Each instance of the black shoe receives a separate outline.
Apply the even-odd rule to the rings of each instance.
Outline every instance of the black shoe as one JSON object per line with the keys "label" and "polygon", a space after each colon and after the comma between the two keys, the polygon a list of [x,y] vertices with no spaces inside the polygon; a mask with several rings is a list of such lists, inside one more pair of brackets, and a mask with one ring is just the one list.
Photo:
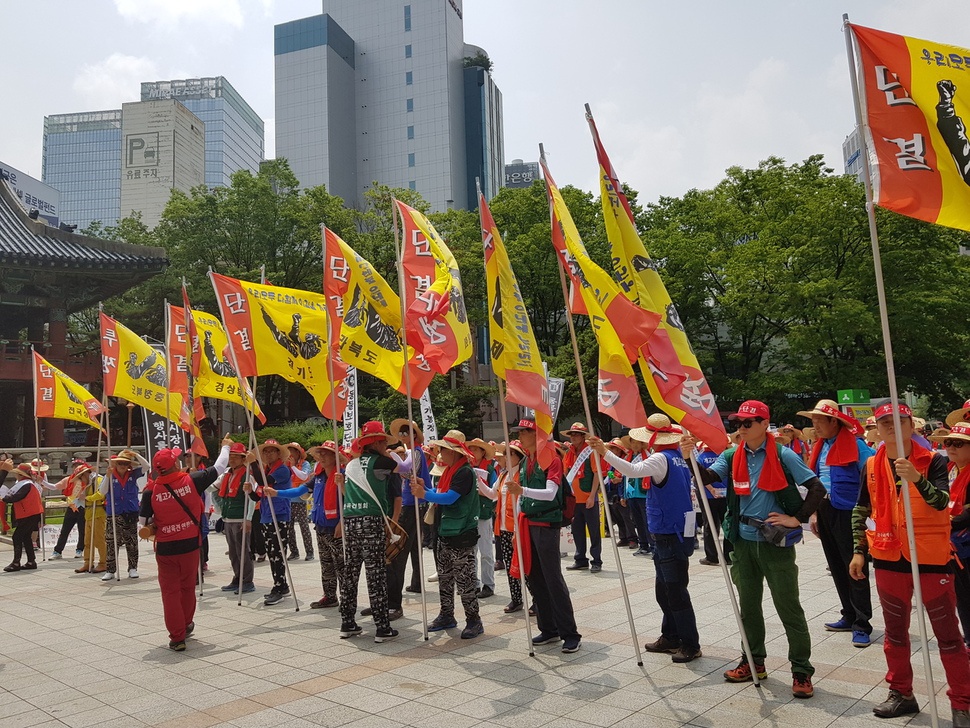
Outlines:
{"label": "black shoe", "polygon": [[428,626],[428,631],[431,632],[441,631],[457,627],[457,622],[453,616],[448,616],[439,614]]}
{"label": "black shoe", "polygon": [[8,573],[13,572],[19,571],[23,568],[20,564],[15,562],[10,564],[3,568],[3,571]]}
{"label": "black shoe", "polygon": [[477,592],[476,597],[479,599],[483,599],[488,598],[494,596],[494,590],[490,587],[485,585]]}
{"label": "black shoe", "polygon": [[536,611],[535,605],[534,604],[529,607],[528,612],[528,616],[532,617],[536,616],[537,612]]}
{"label": "black shoe", "polygon": [[179,652],[186,650],[186,644],[184,640],[179,641],[170,641],[168,646],[171,650]]}
{"label": "black shoe", "polygon": [[970,711],[966,710],[959,710],[954,708],[952,711],[952,724],[953,728],[970,728]]}
{"label": "black shoe", "polygon": [[522,602],[518,602],[512,601],[504,608],[504,613],[514,613],[522,610],[523,606],[524,606]]}
{"label": "black shoe", "polygon": [[589,569],[589,563],[583,564],[585,563],[574,562],[574,563],[566,567],[566,570],[572,571],[585,570]]}
{"label": "black shoe", "polygon": [[421,591],[420,587],[408,586],[406,588],[405,586],[405,591],[411,593],[419,594],[422,592]]}
{"label": "black shoe", "polygon": [[317,609],[335,607],[339,605],[339,600],[335,597],[322,597],[319,601],[315,601],[310,604],[311,609]]}
{"label": "black shoe", "polygon": [[360,615],[363,616],[372,616],[373,614],[373,610],[370,606],[361,610],[360,611]]}
{"label": "black shoe", "polygon": [[299,560],[300,556],[299,552],[294,551],[288,556],[286,560]]}
{"label": "black shoe", "polygon": [[677,663],[688,663],[703,656],[700,648],[694,649],[689,649],[682,646],[677,651],[672,654],[672,662]]}
{"label": "black shoe", "polygon": [[267,606],[276,604],[281,601],[284,597],[283,593],[275,592],[271,592],[264,597],[264,602]]}
{"label": "black shoe", "polygon": [[234,592],[238,593],[238,582],[234,582],[222,587],[221,586],[221,591],[226,592]]}
{"label": "black shoe", "polygon": [[194,631],[195,627],[194,621],[186,625],[185,634],[186,638],[192,635]]}
{"label": "black shoe", "polygon": [[580,648],[581,644],[581,640],[578,638],[571,638],[564,640],[563,645],[561,651],[564,653],[573,653],[577,652]]}
{"label": "black shoe", "polygon": [[563,641],[561,637],[557,634],[553,634],[541,632],[533,638],[531,643],[535,646],[539,646],[555,642]]}
{"label": "black shoe", "polygon": [[468,639],[472,639],[485,633],[482,621],[480,619],[473,622],[468,622],[461,633],[460,638],[464,640]]}
{"label": "black shoe", "polygon": [[374,641],[376,643],[382,643],[393,639],[397,637],[399,633],[397,630],[388,627],[379,629],[376,631]]}
{"label": "black shoe", "polygon": [[399,608],[397,609],[392,609],[388,611],[388,617],[389,621],[395,621],[403,617],[403,610]]}
{"label": "black shoe", "polygon": [[590,567],[590,573],[598,573],[602,571],[602,566],[598,564],[592,564]]}
{"label": "black shoe", "polygon": [[501,560],[497,560],[494,565],[494,570],[497,571],[501,571],[506,569],[506,567],[505,562]]}
{"label": "black shoe", "polygon": [[654,642],[645,644],[644,647],[646,651],[653,653],[665,653],[674,654],[681,650],[680,644],[663,636],[662,636]]}
{"label": "black shoe", "polygon": [[914,714],[919,712],[919,705],[914,695],[907,698],[899,691],[894,689],[890,689],[886,700],[872,709],[872,711],[877,717],[884,718],[892,718],[910,714]]}
{"label": "black shoe", "polygon": [[307,561],[313,561],[314,559],[314,553],[310,552],[305,556],[304,560]]}
{"label": "black shoe", "polygon": [[706,558],[699,559],[699,564],[707,566],[719,566],[719,561]]}
{"label": "black shoe", "polygon": [[342,623],[340,629],[340,638],[345,639],[353,637],[361,634],[362,628],[354,622],[348,623]]}

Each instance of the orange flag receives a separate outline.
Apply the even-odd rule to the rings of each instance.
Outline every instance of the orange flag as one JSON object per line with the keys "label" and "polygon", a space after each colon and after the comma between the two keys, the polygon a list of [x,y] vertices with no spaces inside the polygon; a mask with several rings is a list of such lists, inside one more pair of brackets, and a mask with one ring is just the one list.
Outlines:
{"label": "orange flag", "polygon": [[675,307],[657,270],[637,232],[631,208],[599,137],[592,116],[587,115],[600,167],[601,193],[605,227],[611,246],[615,277],[624,296],[637,307],[652,312],[660,318],[660,323],[640,353],[640,367],[654,404],[719,453],[726,447],[727,438],[714,396],[693,352]]}
{"label": "orange flag", "polygon": [[101,403],[83,387],[63,372],[56,368],[35,351],[33,352],[35,417],[65,419],[80,422],[99,429],[99,424],[96,420],[105,410]]}
{"label": "orange flag", "polygon": [[874,198],[876,204],[904,215],[964,230],[970,230],[970,144],[966,129],[970,121],[970,83],[970,50],[944,44],[851,25],[858,49],[859,89],[865,123],[865,142],[870,154]]}

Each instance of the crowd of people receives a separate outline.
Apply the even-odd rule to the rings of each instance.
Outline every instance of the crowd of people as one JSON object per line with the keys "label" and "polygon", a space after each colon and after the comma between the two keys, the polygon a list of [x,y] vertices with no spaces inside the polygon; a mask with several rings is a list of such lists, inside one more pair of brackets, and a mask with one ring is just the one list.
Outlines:
{"label": "crowd of people", "polygon": [[[749,399],[730,415],[733,446],[723,449],[698,441],[661,413],[612,441],[594,436],[582,422],[569,425],[553,456],[537,442],[536,423],[524,419],[511,429],[511,442],[494,444],[455,430],[426,442],[418,423],[399,418],[386,432],[381,422],[367,422],[348,449],[329,441],[309,448],[267,440],[252,450],[226,437],[212,467],[185,468],[178,450],[163,449],[149,462],[129,448],[111,457],[103,477],[87,462],[77,462],[67,477],[51,485],[43,462],[0,461],[0,498],[12,507],[14,559],[5,572],[37,569],[35,546],[46,489],[62,492],[68,507],[51,559],[62,558],[72,528],[78,530],[77,573],[100,573],[104,581],[120,579],[119,549],[124,544],[128,579],[138,579],[138,538],[153,539],[170,649],[182,651],[195,626],[196,585],[203,577],[209,516],[215,514],[226,541],[233,579],[221,589],[238,594],[255,592],[254,563],[268,559],[273,584],[263,601],[269,607],[292,595],[287,560],[299,559],[298,527],[306,560],[319,559],[322,594],[310,607],[339,610],[341,639],[362,635],[361,616],[373,619],[375,643],[397,638],[404,592],[418,593],[437,582],[439,612],[426,624],[429,633],[457,629],[462,640],[485,634],[479,603],[497,593],[496,572],[506,570],[509,600],[504,613],[527,610],[536,620],[535,646],[557,644],[565,654],[579,651],[582,641],[561,564],[560,530],[570,528],[575,551],[565,571],[596,573],[604,568],[602,553],[606,538],[653,560],[661,630],[644,649],[686,664],[702,656],[703,628],[696,618],[689,590],[690,564],[703,518],[703,566],[728,565],[749,650],[723,677],[730,683],[766,679],[765,583],[786,634],[794,697],[813,697],[812,641],[800,598],[796,549],[804,524],[819,538],[841,611],[823,628],[849,635],[847,644],[865,649],[873,640],[870,568],[885,623],[888,698],[872,711],[884,719],[918,712],[910,661],[909,622],[914,588],[911,548],[902,495],[908,489],[922,594],[946,673],[955,726],[970,727],[970,580],[962,562],[970,553],[970,401],[947,417],[947,427],[926,432],[907,406],[879,402],[864,426],[827,399],[800,413],[812,426],[772,428],[768,405]],[[421,546],[433,553],[435,572],[424,576]],[[357,610],[362,569],[368,606]]]}

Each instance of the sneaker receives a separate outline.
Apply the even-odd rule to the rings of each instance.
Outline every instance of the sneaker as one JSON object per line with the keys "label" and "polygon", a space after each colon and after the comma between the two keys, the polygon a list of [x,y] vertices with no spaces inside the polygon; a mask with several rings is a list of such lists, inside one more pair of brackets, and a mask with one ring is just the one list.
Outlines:
{"label": "sneaker", "polygon": [[598,564],[592,564],[590,567],[590,573],[598,573],[602,571],[602,566]]}
{"label": "sneaker", "polygon": [[275,604],[281,601],[285,597],[282,593],[273,591],[265,595],[264,600],[264,605],[270,606]]}
{"label": "sneaker", "polygon": [[[737,683],[751,681],[753,680],[752,671],[745,658],[742,658],[737,667],[722,674],[727,682]],[[763,680],[767,678],[767,672],[764,665],[756,663],[756,670],[758,679]]]}
{"label": "sneaker", "polygon": [[238,592],[238,582],[234,582],[222,587],[221,586],[221,591],[226,592]]}
{"label": "sneaker", "polygon": [[663,653],[674,654],[681,650],[681,645],[678,643],[663,636],[662,636],[654,642],[643,645],[645,650],[652,653]]}
{"label": "sneaker", "polygon": [[304,560],[307,561],[313,561],[314,559],[314,553],[310,552],[305,556]]}
{"label": "sneaker", "polygon": [[565,640],[562,647],[561,651],[564,653],[573,653],[577,652],[580,648],[581,644],[581,640],[578,638],[571,638]]}
{"label": "sneaker", "polygon": [[354,622],[349,623],[342,623],[340,629],[340,633],[339,635],[341,639],[346,639],[354,637],[362,633],[362,628]]}
{"label": "sneaker", "polygon": [[811,677],[803,673],[793,673],[792,693],[794,697],[802,699],[812,698],[814,692]]}
{"label": "sneaker", "polygon": [[852,645],[857,648],[863,648],[868,647],[871,643],[870,635],[863,631],[859,630],[854,630],[852,638]]}
{"label": "sneaker", "polygon": [[633,553],[634,556],[647,556],[652,555],[652,551],[646,549],[640,548]]}
{"label": "sneaker", "polygon": [[877,717],[884,718],[892,718],[904,715],[918,713],[920,709],[917,701],[914,695],[906,697],[899,691],[894,689],[890,689],[886,700],[882,703],[874,707],[872,711]]}
{"label": "sneaker", "polygon": [[841,617],[838,621],[824,624],[824,630],[832,632],[849,632],[853,631],[852,625],[851,621]]}
{"label": "sneaker", "polygon": [[107,582],[115,579],[115,573],[108,571],[107,570],[101,578],[101,581]]}
{"label": "sneaker", "polygon": [[50,560],[59,560],[63,558],[62,554],[60,552],[54,551],[53,551],[50,556]]}
{"label": "sneaker", "polygon": [[688,663],[703,656],[699,647],[695,649],[690,649],[682,646],[682,647],[672,654],[672,662],[680,664]]}
{"label": "sneaker", "polygon": [[245,582],[242,589],[243,593],[251,593],[255,591],[255,584],[252,582]]}
{"label": "sneaker", "polygon": [[428,632],[435,632],[458,627],[457,626],[457,622],[454,616],[448,616],[439,614],[428,626]]}
{"label": "sneaker", "polygon": [[494,596],[494,592],[493,588],[485,585],[477,592],[476,597],[479,599],[485,599]]}
{"label": "sneaker", "polygon": [[335,597],[328,597],[324,596],[319,600],[310,603],[311,609],[318,609],[338,606],[339,600]]}
{"label": "sneaker", "polygon": [[376,643],[382,643],[393,639],[400,635],[398,631],[389,627],[387,628],[381,628],[376,631],[374,641]]}
{"label": "sneaker", "polygon": [[952,724],[953,728],[970,728],[970,711],[966,710],[959,710],[954,708],[952,711]]}
{"label": "sneaker", "polygon": [[186,650],[186,644],[184,640],[180,640],[178,641],[170,641],[168,646],[172,650],[177,652],[181,652]]}
{"label": "sneaker", "polygon": [[436,572],[431,575],[427,579],[429,583],[434,583],[438,582],[438,576],[437,572]]}
{"label": "sneaker", "polygon": [[139,578],[138,570],[134,569],[129,569],[128,574],[128,578],[135,579]]}
{"label": "sneaker", "polygon": [[83,550],[76,550],[74,558],[76,559],[83,558],[84,554]]}
{"label": "sneaker", "polygon": [[511,601],[504,609],[504,613],[514,613],[522,610],[523,606],[522,602]]}
{"label": "sneaker", "polygon": [[711,560],[706,558],[699,559],[699,564],[706,566],[718,566],[720,561],[715,560]]}
{"label": "sneaker", "polygon": [[186,638],[192,635],[194,631],[195,627],[194,620],[186,625],[185,634]]}
{"label": "sneaker", "polygon": [[300,556],[299,552],[293,552],[285,559],[289,561],[294,560],[299,560]]}
{"label": "sneaker", "polygon": [[566,570],[571,571],[585,570],[589,569],[589,564],[587,563],[574,562],[574,563],[566,567]]}
{"label": "sneaker", "polygon": [[531,643],[535,646],[539,646],[555,642],[562,641],[562,638],[557,634],[541,632],[533,638]]}
{"label": "sneaker", "polygon": [[392,609],[388,611],[388,621],[394,621],[403,618],[403,610],[399,608],[397,609]]}
{"label": "sneaker", "polygon": [[462,639],[472,639],[483,634],[484,634],[484,627],[482,622],[480,619],[473,622],[468,622],[462,631],[460,637]]}

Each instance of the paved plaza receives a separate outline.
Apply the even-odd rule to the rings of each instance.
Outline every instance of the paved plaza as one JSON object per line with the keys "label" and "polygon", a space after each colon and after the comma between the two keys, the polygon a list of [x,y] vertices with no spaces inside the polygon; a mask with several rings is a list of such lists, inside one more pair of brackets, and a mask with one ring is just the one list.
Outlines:
{"label": "paved plaza", "polygon": [[[268,562],[256,565],[257,592],[245,595],[240,607],[235,596],[218,590],[231,576],[222,535],[211,534],[210,571],[196,617],[197,628],[184,654],[168,650],[153,556],[147,543],[141,543],[140,579],[101,583],[99,576],[72,573],[81,562],[71,559],[42,563],[37,571],[0,575],[0,726],[15,728],[34,726],[163,726],[167,728],[340,726],[378,728],[397,725],[450,728],[537,728],[544,725],[670,727],[678,726],[840,728],[930,724],[923,679],[915,683],[923,714],[882,722],[870,710],[886,696],[880,613],[874,617],[876,643],[868,649],[853,649],[848,634],[825,633],[822,623],[838,618],[834,589],[825,569],[820,543],[812,536],[798,548],[802,597],[813,639],[815,698],[793,699],[784,633],[768,599],[769,677],[763,688],[725,683],[720,673],[739,659],[738,634],[720,569],[691,563],[691,591],[697,613],[704,657],[686,665],[673,665],[668,656],[643,653],[643,667],[637,667],[612,549],[606,549],[603,573],[566,572],[583,644],[579,653],[564,656],[557,645],[536,648],[536,657],[528,657],[523,614],[503,615],[508,596],[505,572],[497,572],[497,596],[481,602],[486,635],[471,641],[460,641],[457,629],[422,639],[420,597],[405,595],[405,617],[393,624],[402,635],[391,643],[374,644],[371,620],[360,619],[365,634],[351,640],[338,639],[339,617],[335,609],[311,610],[308,603],[320,597],[319,562],[290,562],[302,610],[296,612],[291,598],[269,608],[261,600],[271,585]],[[621,548],[640,645],[659,636],[660,614],[653,597],[653,562]],[[942,725],[949,725],[950,712],[934,644],[934,666]],[[437,614],[437,590],[429,591],[429,619]],[[913,657],[917,677],[922,677],[922,659],[918,650]],[[5,564],[12,547],[1,544]]]}

